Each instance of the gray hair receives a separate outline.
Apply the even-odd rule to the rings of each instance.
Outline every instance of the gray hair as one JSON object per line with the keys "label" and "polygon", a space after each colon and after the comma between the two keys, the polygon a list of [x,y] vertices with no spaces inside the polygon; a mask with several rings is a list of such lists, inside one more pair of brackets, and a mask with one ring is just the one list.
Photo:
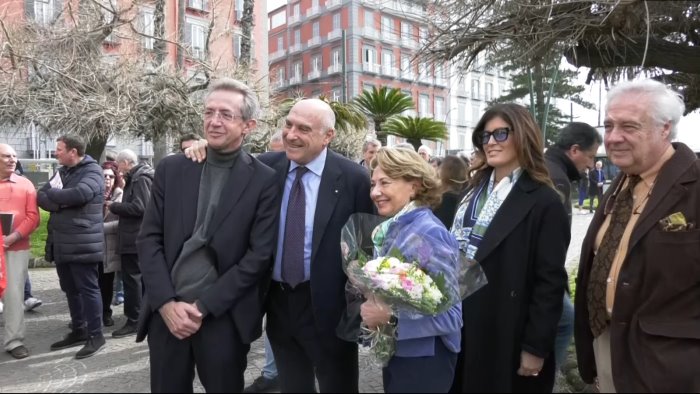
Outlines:
{"label": "gray hair", "polygon": [[369,139],[365,141],[363,145],[362,150],[363,153],[367,151],[370,147],[371,146],[373,146],[377,148],[377,149],[382,147],[381,142],[375,139]]}
{"label": "gray hair", "polygon": [[419,154],[422,150],[423,151],[429,155],[427,156],[432,156],[432,149],[429,147],[425,145],[421,145],[418,150]]}
{"label": "gray hair", "polygon": [[130,164],[138,164],[138,157],[132,150],[128,149],[124,149],[117,154],[116,161],[119,162],[124,161]]}
{"label": "gray hair", "polygon": [[393,146],[393,148],[398,149],[406,149],[416,152],[416,151],[413,145],[409,143],[405,142],[403,143],[399,143]]}
{"label": "gray hair", "polygon": [[283,132],[280,130],[279,130],[273,134],[270,139],[270,142],[282,141],[283,137]]}
{"label": "gray hair", "polygon": [[677,135],[677,126],[685,110],[685,105],[681,95],[664,84],[654,80],[644,80],[623,82],[617,85],[609,91],[607,98],[606,111],[607,111],[611,103],[625,95],[640,95],[649,98],[648,110],[655,122],[660,126],[670,122],[671,128],[669,136],[669,140],[674,140]]}
{"label": "gray hair", "polygon": [[209,88],[205,101],[207,100],[211,94],[217,91],[226,91],[240,93],[243,97],[243,102],[241,110],[241,116],[244,121],[254,119],[257,117],[259,110],[259,103],[256,93],[247,85],[240,81],[229,78],[222,78],[212,83]]}

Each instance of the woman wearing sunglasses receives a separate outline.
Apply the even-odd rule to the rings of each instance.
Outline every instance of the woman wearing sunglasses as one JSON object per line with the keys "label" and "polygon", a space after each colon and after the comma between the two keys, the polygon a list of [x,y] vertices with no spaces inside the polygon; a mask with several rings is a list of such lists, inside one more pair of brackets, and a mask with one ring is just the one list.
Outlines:
{"label": "woman wearing sunglasses", "polygon": [[568,220],[560,195],[555,191],[545,166],[542,137],[539,128],[526,108],[516,104],[498,104],[487,109],[474,130],[472,140],[479,156],[484,158],[470,176],[467,196],[461,201],[451,230],[459,242],[461,252],[481,263],[489,283],[463,301],[463,316],[462,345],[452,392],[552,392],[555,372],[553,349],[567,278],[564,266],[570,235]]}
{"label": "woman wearing sunglasses", "polygon": [[104,221],[105,249],[103,265],[99,267],[99,284],[102,296],[103,312],[103,326],[110,327],[114,325],[111,306],[112,301],[115,273],[121,269],[121,264],[120,255],[116,253],[118,239],[117,229],[119,217],[110,212],[108,208],[113,202],[122,202],[123,191],[121,187],[122,181],[116,162],[108,161],[102,164],[105,186],[104,205],[103,209]]}

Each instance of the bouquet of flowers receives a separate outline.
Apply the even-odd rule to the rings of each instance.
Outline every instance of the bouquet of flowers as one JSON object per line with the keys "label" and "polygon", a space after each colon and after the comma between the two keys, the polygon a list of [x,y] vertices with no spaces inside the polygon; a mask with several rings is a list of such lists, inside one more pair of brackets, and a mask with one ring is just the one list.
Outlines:
{"label": "bouquet of flowers", "polygon": [[[392,308],[393,314],[402,319],[414,319],[443,313],[486,284],[486,278],[480,266],[475,262],[462,258],[463,254],[459,253],[456,241],[446,232],[448,238],[437,239],[418,228],[402,227],[396,222],[390,227],[378,248],[376,232],[379,226],[385,219],[369,214],[355,214],[350,217],[341,234],[341,248],[344,260],[344,268],[349,280],[347,291],[369,299],[377,298]],[[369,347],[377,363],[384,367],[395,352],[396,338],[396,329],[388,324],[374,330],[362,325],[359,343]]]}

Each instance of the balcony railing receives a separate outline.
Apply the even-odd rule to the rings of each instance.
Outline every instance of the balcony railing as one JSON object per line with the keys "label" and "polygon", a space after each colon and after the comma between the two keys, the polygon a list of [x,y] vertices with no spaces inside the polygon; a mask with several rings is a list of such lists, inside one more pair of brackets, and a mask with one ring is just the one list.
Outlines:
{"label": "balcony railing", "polygon": [[398,71],[396,67],[382,65],[382,74],[396,78],[398,77]]}
{"label": "balcony railing", "polygon": [[290,25],[298,23],[301,21],[301,17],[298,13],[297,15],[289,15],[288,20],[288,25]]}
{"label": "balcony railing", "polygon": [[378,36],[378,31],[372,27],[364,27],[363,31],[363,35],[366,37],[374,39],[378,39],[379,35]]}
{"label": "balcony railing", "polygon": [[415,76],[414,72],[411,70],[405,70],[401,71],[401,78],[409,80],[414,80]]}
{"label": "balcony railing", "polygon": [[339,73],[342,71],[342,67],[341,64],[334,64],[328,67],[328,74],[332,74]]}
{"label": "balcony railing", "polygon": [[332,40],[339,38],[342,36],[342,30],[340,29],[336,29],[328,33],[327,38],[329,41]]}
{"label": "balcony railing", "polygon": [[313,37],[307,41],[307,48],[321,44],[321,40],[320,36],[316,36],[314,37]]}
{"label": "balcony railing", "polygon": [[368,72],[380,74],[380,65],[378,64],[366,62],[364,63],[363,64],[363,71]]}
{"label": "balcony railing", "polygon": [[272,88],[275,89],[282,89],[287,86],[287,81],[283,79],[275,81],[272,84]]}
{"label": "balcony railing", "polygon": [[418,47],[418,43],[411,37],[402,37],[400,42],[401,46],[412,49],[417,49]]}
{"label": "balcony railing", "polygon": [[269,55],[269,61],[275,61],[285,56],[286,54],[286,50],[284,49],[280,49],[275,52]]}
{"label": "balcony railing", "polygon": [[301,76],[297,75],[298,76],[292,76],[289,80],[289,85],[296,85],[301,83]]}
{"label": "balcony railing", "polygon": [[310,72],[309,72],[307,76],[308,81],[309,80],[316,79],[321,77],[321,73],[320,70],[314,70]]}
{"label": "balcony railing", "polygon": [[442,86],[447,86],[447,80],[444,78],[439,77],[435,77],[435,85]]}
{"label": "balcony railing", "polygon": [[301,51],[303,48],[301,47],[303,47],[301,43],[297,43],[293,45],[289,48],[290,55],[292,53]]}
{"label": "balcony railing", "polygon": [[318,7],[312,7],[306,10],[306,17],[309,18],[321,13],[321,8],[317,6]]}
{"label": "balcony railing", "polygon": [[334,8],[335,7],[339,6],[342,4],[342,0],[327,0],[326,5],[326,9]]}
{"label": "balcony railing", "polygon": [[382,31],[381,37],[383,40],[392,43],[398,43],[398,37],[395,33],[389,32],[384,31],[383,33]]}

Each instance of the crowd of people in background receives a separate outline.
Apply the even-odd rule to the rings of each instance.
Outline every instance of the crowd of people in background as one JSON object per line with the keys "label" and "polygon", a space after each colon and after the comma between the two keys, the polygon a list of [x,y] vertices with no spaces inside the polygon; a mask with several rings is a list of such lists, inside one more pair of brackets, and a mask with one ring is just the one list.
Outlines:
{"label": "crowd of people in background", "polygon": [[[192,392],[195,368],[206,391],[358,392],[359,388],[358,341],[361,324],[372,331],[388,325],[396,329],[396,350],[382,369],[384,392],[551,392],[573,336],[582,378],[604,391],[700,391],[700,347],[696,330],[700,325],[700,233],[700,161],[686,145],[673,141],[684,106],[677,93],[657,81],[624,82],[609,92],[603,137],[590,125],[574,121],[561,129],[554,144],[546,150],[538,124],[526,107],[512,103],[492,105],[482,116],[471,134],[474,153],[437,157],[430,147],[402,143],[388,148],[372,137],[364,142],[358,163],[328,148],[335,135],[335,113],[320,99],[301,99],[291,108],[280,131],[271,136],[268,152],[254,157],[242,148],[245,137],[256,130],[259,107],[255,93],[243,83],[223,78],[212,85],[205,99],[203,134],[183,135],[178,153],[161,160],[155,170],[127,148],[100,164],[85,153],[85,141],[69,134],[57,139],[56,158],[61,167],[39,190],[17,173],[17,155],[7,144],[0,144],[0,211],[14,214],[12,228],[3,234],[8,285],[4,295],[5,350],[18,359],[30,356],[25,343],[24,311],[42,304],[24,290],[28,283],[29,237],[39,224],[38,206],[50,213],[45,259],[54,263],[71,314],[68,332],[51,350],[80,346],[76,359],[91,357],[106,346],[102,327],[114,326],[115,283],[123,286],[124,325],[111,334],[116,338],[134,335],[149,346],[152,392]],[[426,258],[477,263],[489,283],[438,315],[404,316],[376,297],[346,292],[347,281],[341,257],[341,228],[356,213],[379,214],[387,219],[371,233],[375,257],[389,253],[385,239],[408,239],[409,229],[436,239],[435,250],[446,251]],[[573,302],[565,266],[574,209],[595,213],[583,244]],[[260,378],[243,388],[249,346],[264,333],[266,362]],[[596,154],[601,143],[620,174],[609,180]],[[445,274],[456,274],[459,265],[449,263]]]}

